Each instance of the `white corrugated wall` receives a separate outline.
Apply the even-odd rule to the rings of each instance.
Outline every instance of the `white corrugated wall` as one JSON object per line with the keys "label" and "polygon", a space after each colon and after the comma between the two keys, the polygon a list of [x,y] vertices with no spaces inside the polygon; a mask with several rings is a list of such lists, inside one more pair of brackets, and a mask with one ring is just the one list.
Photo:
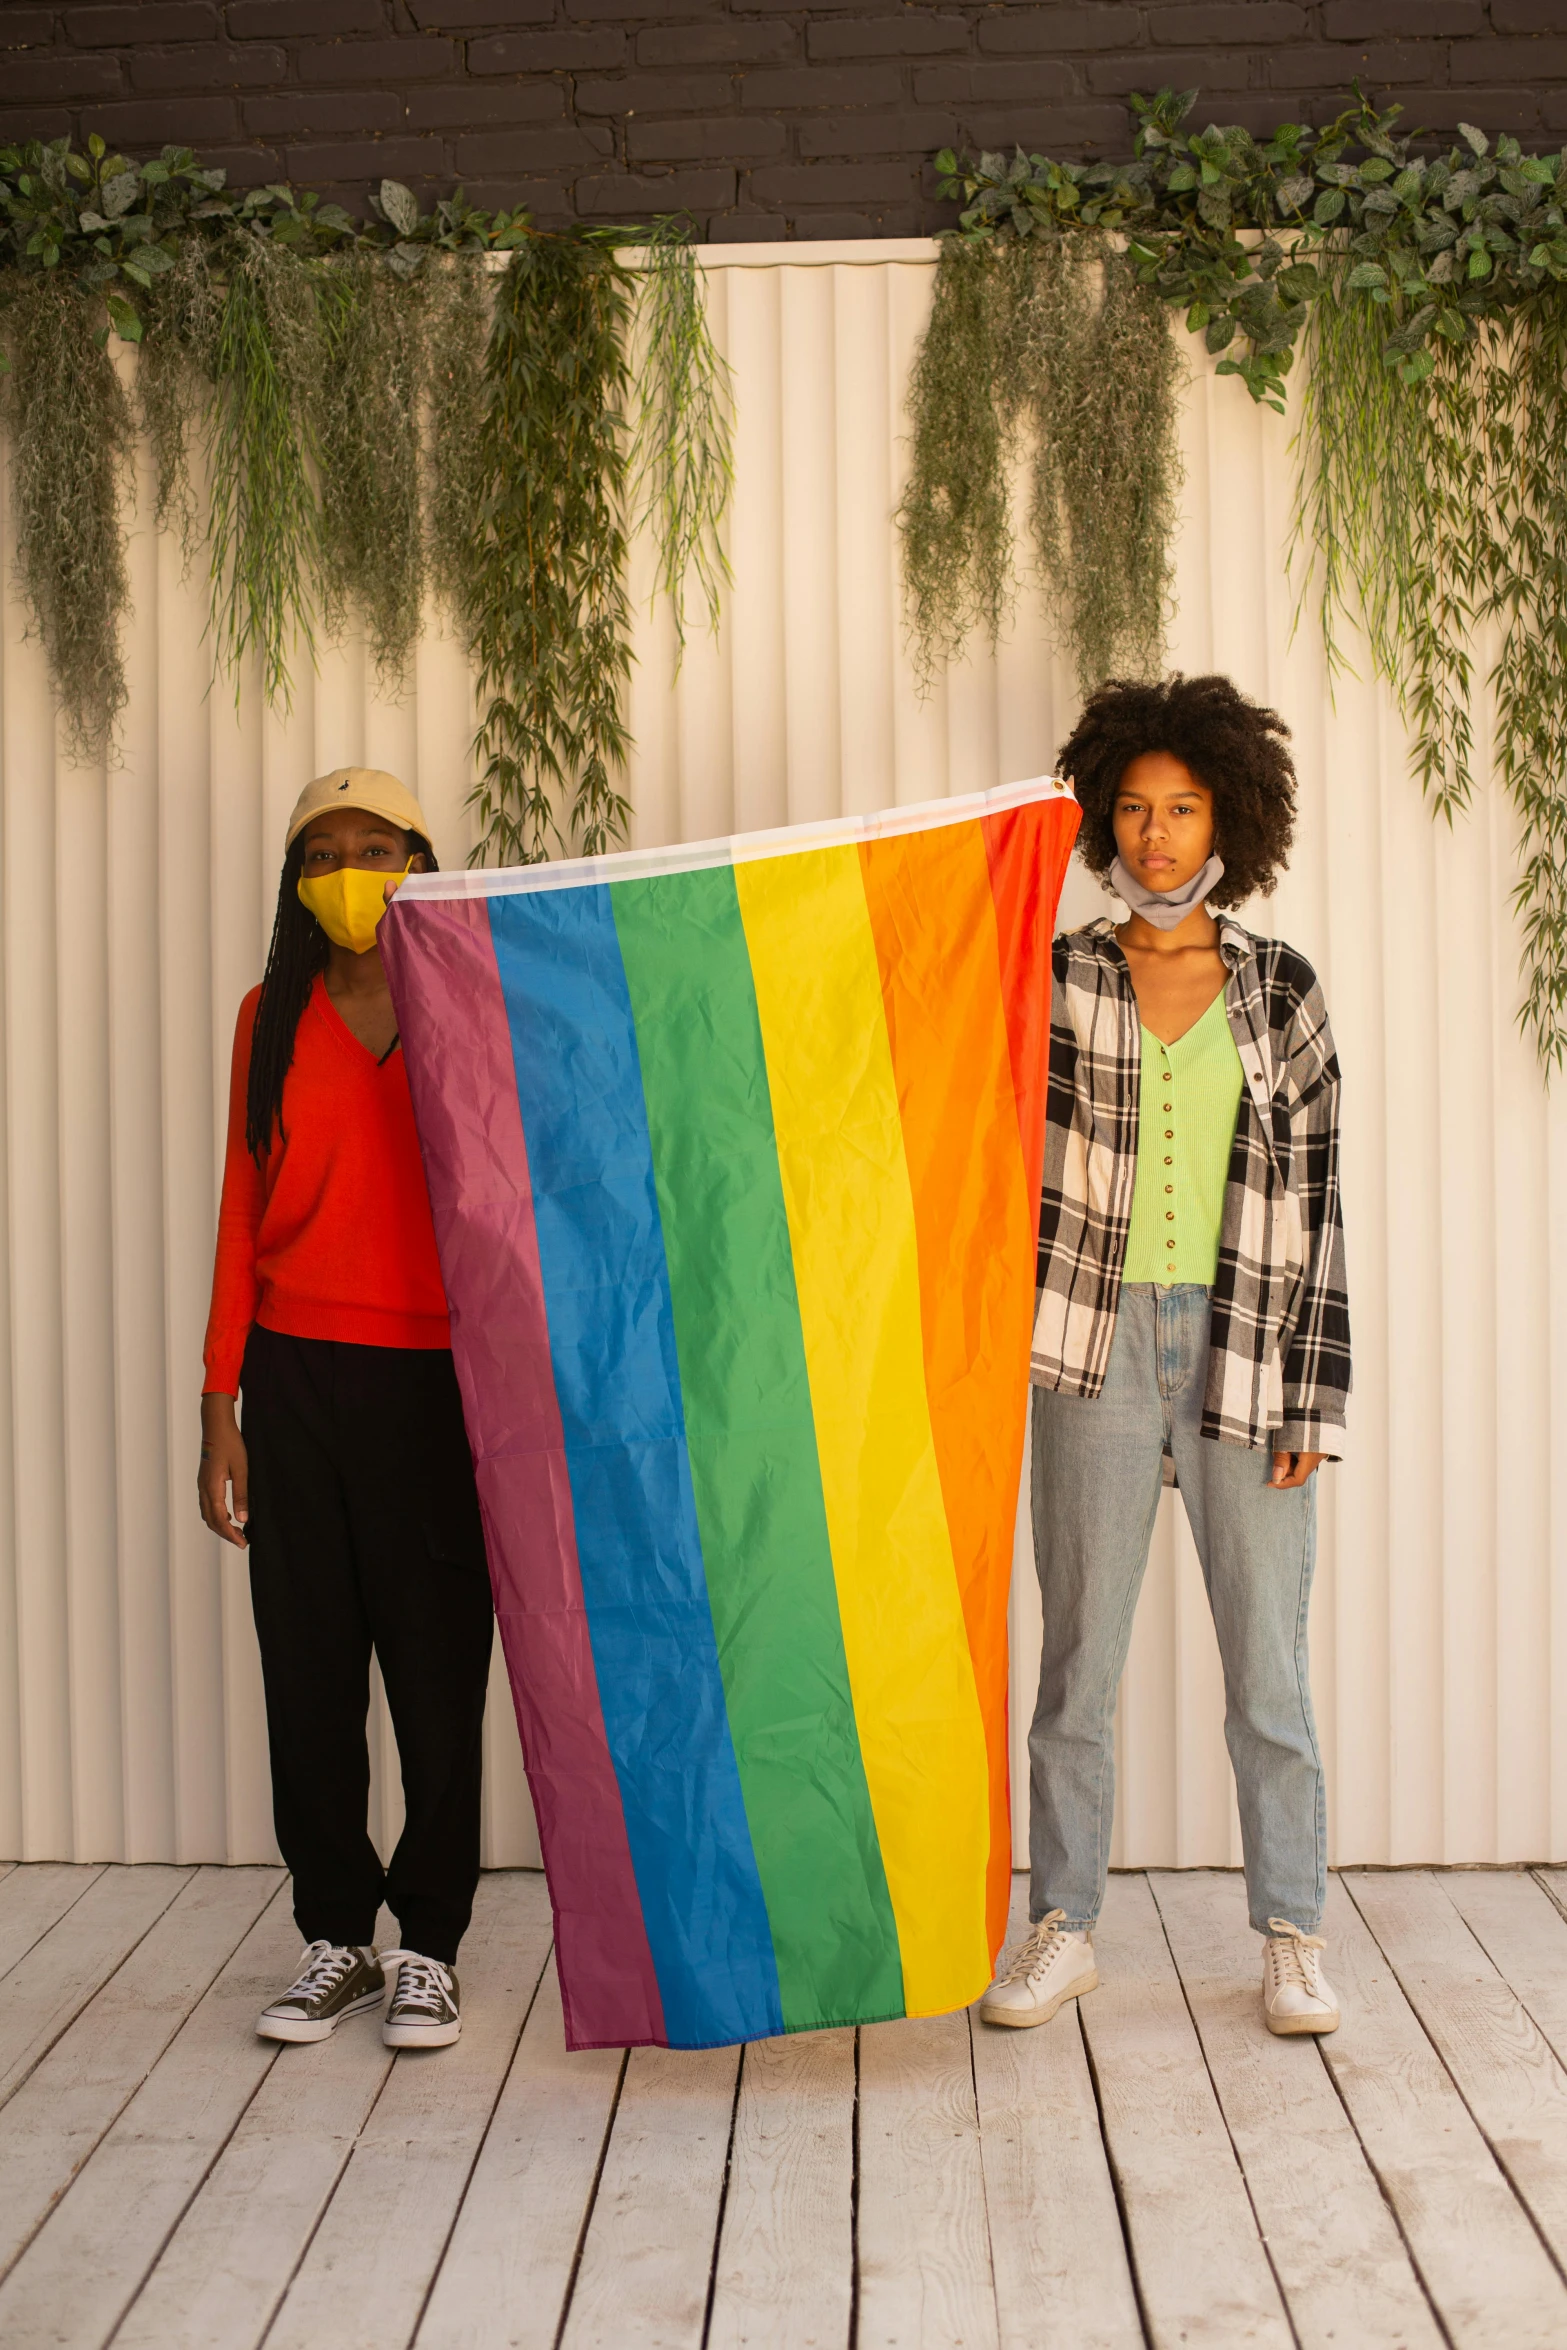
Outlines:
{"label": "white corrugated wall", "polygon": [[[146,461],[132,544],[131,700],[120,768],[78,772],[59,755],[44,666],[7,580],[0,608],[0,1856],[253,1861],[272,1854],[260,1689],[242,1560],[203,1533],[193,1501],[197,1397],[232,1017],[264,954],[284,815],[303,779],[360,760],[400,771],[430,809],[443,862],[462,859],[472,700],[461,648],[432,632],[404,701],[380,701],[360,647],[328,652],[285,720],[209,681],[201,581],[152,530]],[[1324,975],[1346,1075],[1346,1201],[1358,1371],[1350,1460],[1325,1474],[1313,1676],[1331,1779],[1334,1854],[1347,1862],[1567,1858],[1567,1157],[1567,1119],[1518,1036],[1511,814],[1493,790],[1452,831],[1432,824],[1406,774],[1401,730],[1384,691],[1350,679],[1330,702],[1319,641],[1286,581],[1291,429],[1185,344],[1194,376],[1182,423],[1187,475],[1172,656],[1185,669],[1221,667],[1285,712],[1305,785],[1294,869],[1255,921],[1291,936]],[[695,634],[677,677],[667,613],[642,618],[632,693],[634,838],[673,841],[979,788],[1046,770],[1074,715],[1074,687],[1030,600],[996,659],[977,657],[922,703],[903,646],[895,533],[908,364],[931,297],[932,246],[883,244],[709,249],[712,321],[736,373],[738,470],[728,532],[735,577],[719,642]],[[1218,1864],[1238,1858],[1215,1646],[1179,1504],[1166,1498],[1122,1697],[1118,1863]],[[486,1859],[516,1863],[537,1852],[508,1704],[498,1681],[487,1728]],[[1038,1607],[1021,1531],[1014,1605],[1014,1714],[1026,1723]],[[396,1833],[395,1749],[378,1715],[376,1827]],[[1102,901],[1075,871],[1063,914],[1079,919]]]}

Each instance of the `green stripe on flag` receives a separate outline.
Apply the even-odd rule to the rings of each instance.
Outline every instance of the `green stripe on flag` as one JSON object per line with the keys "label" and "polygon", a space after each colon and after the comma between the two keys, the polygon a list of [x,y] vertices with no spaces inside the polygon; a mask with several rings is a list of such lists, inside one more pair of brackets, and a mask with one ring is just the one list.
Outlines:
{"label": "green stripe on flag", "polygon": [[818,1464],[813,1417],[758,1013],[732,868],[615,884],[610,893],[636,1028],[673,1307],[688,1449],[718,1654],[751,1834],[774,1942],[784,2017],[789,2029],[904,2012],[898,1941],[856,1731]]}

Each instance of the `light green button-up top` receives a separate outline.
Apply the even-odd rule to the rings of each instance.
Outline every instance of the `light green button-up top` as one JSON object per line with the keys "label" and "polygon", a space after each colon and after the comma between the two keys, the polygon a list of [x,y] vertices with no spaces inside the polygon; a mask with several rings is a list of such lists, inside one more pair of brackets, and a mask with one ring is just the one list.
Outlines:
{"label": "light green button-up top", "polygon": [[1216,1274],[1227,1173],[1244,1078],[1221,994],[1179,1041],[1168,1046],[1142,1026],[1138,1148],[1135,1184],[1123,1278],[1124,1282],[1213,1284]]}

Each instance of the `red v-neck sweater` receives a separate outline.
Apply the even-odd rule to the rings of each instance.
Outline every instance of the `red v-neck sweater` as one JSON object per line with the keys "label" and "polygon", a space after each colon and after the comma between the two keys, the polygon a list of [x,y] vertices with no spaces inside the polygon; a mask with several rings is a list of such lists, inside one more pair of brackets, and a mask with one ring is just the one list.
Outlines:
{"label": "red v-neck sweater", "polygon": [[281,1334],[372,1345],[437,1349],[450,1345],[448,1316],[403,1056],[398,1048],[382,1063],[346,1027],[318,976],[300,1022],[283,1096],[282,1133],[259,1169],[245,1144],[246,1107],[252,1031],[260,990],[254,988],[240,1005],[233,1050],[227,1148],[205,1356],[205,1391],[237,1395],[245,1343],[253,1322]]}

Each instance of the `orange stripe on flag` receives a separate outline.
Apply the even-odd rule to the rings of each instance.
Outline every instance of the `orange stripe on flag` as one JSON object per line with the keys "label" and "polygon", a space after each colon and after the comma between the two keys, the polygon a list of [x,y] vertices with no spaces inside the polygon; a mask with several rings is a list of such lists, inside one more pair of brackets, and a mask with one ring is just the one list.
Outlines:
{"label": "orange stripe on flag", "polygon": [[1007,1756],[1007,1602],[1027,1388],[1036,1218],[1025,1177],[990,859],[977,827],[953,828],[864,843],[860,850],[877,952],[915,1212],[925,1370],[937,1462],[986,1738],[989,1785],[990,1848],[987,1871],[987,1933],[993,1954],[1004,1938],[1011,1865]]}

